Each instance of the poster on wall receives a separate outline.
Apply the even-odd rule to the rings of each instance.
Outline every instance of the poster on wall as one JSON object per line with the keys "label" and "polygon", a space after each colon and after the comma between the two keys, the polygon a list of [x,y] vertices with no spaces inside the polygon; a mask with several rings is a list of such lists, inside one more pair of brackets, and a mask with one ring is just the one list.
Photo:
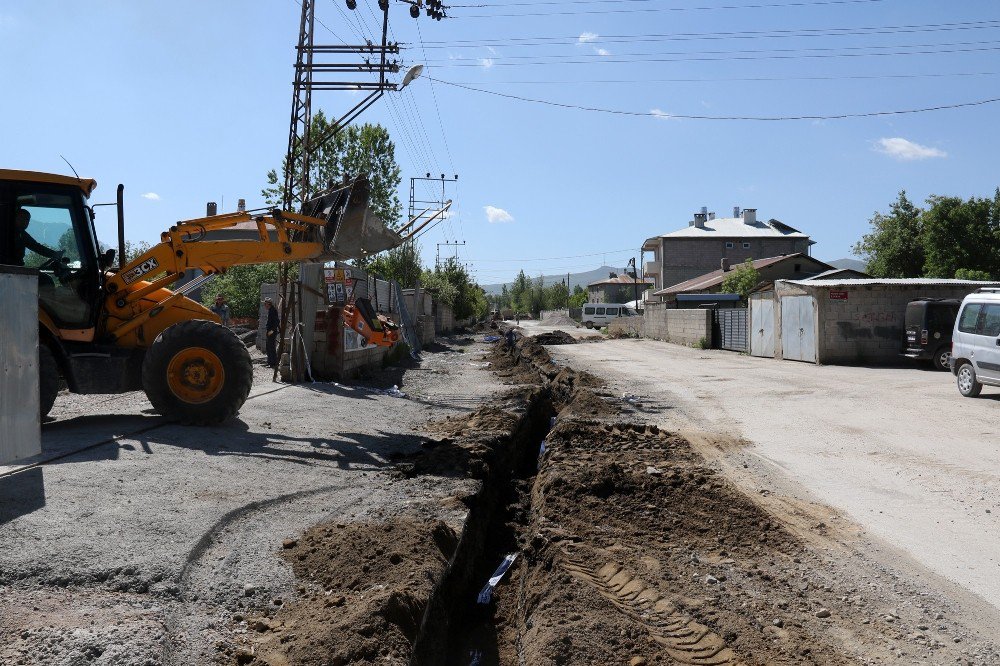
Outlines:
{"label": "poster on wall", "polygon": [[366,348],[364,338],[351,329],[345,327],[343,339],[344,341],[344,351],[347,352],[359,351]]}

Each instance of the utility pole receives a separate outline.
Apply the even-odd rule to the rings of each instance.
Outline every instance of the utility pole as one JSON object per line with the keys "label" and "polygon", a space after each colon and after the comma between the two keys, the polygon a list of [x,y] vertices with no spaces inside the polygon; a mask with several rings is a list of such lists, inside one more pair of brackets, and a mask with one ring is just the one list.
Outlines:
{"label": "utility pole", "polygon": [[440,249],[442,246],[451,247],[455,247],[454,259],[458,260],[458,246],[465,246],[467,242],[463,241],[448,241],[437,244],[437,251],[436,256],[435,269],[438,270],[441,264],[440,257]]}
{"label": "utility pole", "polygon": [[[439,209],[443,207],[447,199],[446,194],[446,184],[458,182],[459,177],[458,173],[449,178],[442,174],[438,177],[432,177],[429,172],[423,177],[411,177],[410,182],[408,215],[408,219],[413,220],[420,213],[421,217],[431,209]],[[417,198],[416,187],[416,181],[430,181],[440,183],[440,200],[422,200]],[[422,214],[418,210],[418,206],[427,209]]]}

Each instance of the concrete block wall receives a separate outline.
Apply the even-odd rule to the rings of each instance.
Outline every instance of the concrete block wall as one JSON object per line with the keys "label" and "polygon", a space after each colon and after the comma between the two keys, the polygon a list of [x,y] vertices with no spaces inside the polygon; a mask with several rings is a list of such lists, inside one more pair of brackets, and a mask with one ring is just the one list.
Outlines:
{"label": "concrete block wall", "polygon": [[[807,294],[814,297],[816,304],[816,329],[817,362],[823,364],[868,364],[897,363],[902,360],[899,355],[902,349],[906,304],[918,298],[953,298],[959,300],[983,286],[994,286],[995,282],[978,285],[879,285],[802,287],[778,281],[775,286],[779,302],[775,309],[776,328],[780,333],[780,298],[788,295]],[[831,292],[847,292],[847,299],[829,297]],[[780,350],[780,344],[776,339],[776,352]]]}
{"label": "concrete block wall", "polygon": [[706,342],[711,342],[711,311],[698,309],[670,309],[664,304],[648,303],[644,311],[643,320],[643,337],[684,345],[697,345],[703,338]]}
{"label": "concrete block wall", "polygon": [[612,337],[621,336],[641,338],[645,336],[644,318],[640,317],[625,317],[612,320],[608,325],[608,334]]}
{"label": "concrete block wall", "polygon": [[435,318],[436,334],[441,335],[451,332],[455,327],[455,322],[453,312],[450,306],[438,301],[435,305]]}

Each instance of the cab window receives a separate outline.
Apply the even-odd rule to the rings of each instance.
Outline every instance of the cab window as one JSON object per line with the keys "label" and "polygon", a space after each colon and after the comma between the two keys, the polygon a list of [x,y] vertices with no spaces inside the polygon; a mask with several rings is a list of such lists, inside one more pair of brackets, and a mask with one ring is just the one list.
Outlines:
{"label": "cab window", "polygon": [[984,304],[976,303],[970,303],[965,305],[959,321],[958,330],[964,333],[976,333],[977,326],[980,314]]}

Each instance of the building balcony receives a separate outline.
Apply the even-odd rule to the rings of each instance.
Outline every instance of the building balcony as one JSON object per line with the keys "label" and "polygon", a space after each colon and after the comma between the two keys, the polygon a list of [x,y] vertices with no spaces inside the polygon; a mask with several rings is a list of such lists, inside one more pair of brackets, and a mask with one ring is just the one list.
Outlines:
{"label": "building balcony", "polygon": [[661,262],[657,261],[648,261],[644,263],[644,276],[650,276],[659,277],[661,269]]}

